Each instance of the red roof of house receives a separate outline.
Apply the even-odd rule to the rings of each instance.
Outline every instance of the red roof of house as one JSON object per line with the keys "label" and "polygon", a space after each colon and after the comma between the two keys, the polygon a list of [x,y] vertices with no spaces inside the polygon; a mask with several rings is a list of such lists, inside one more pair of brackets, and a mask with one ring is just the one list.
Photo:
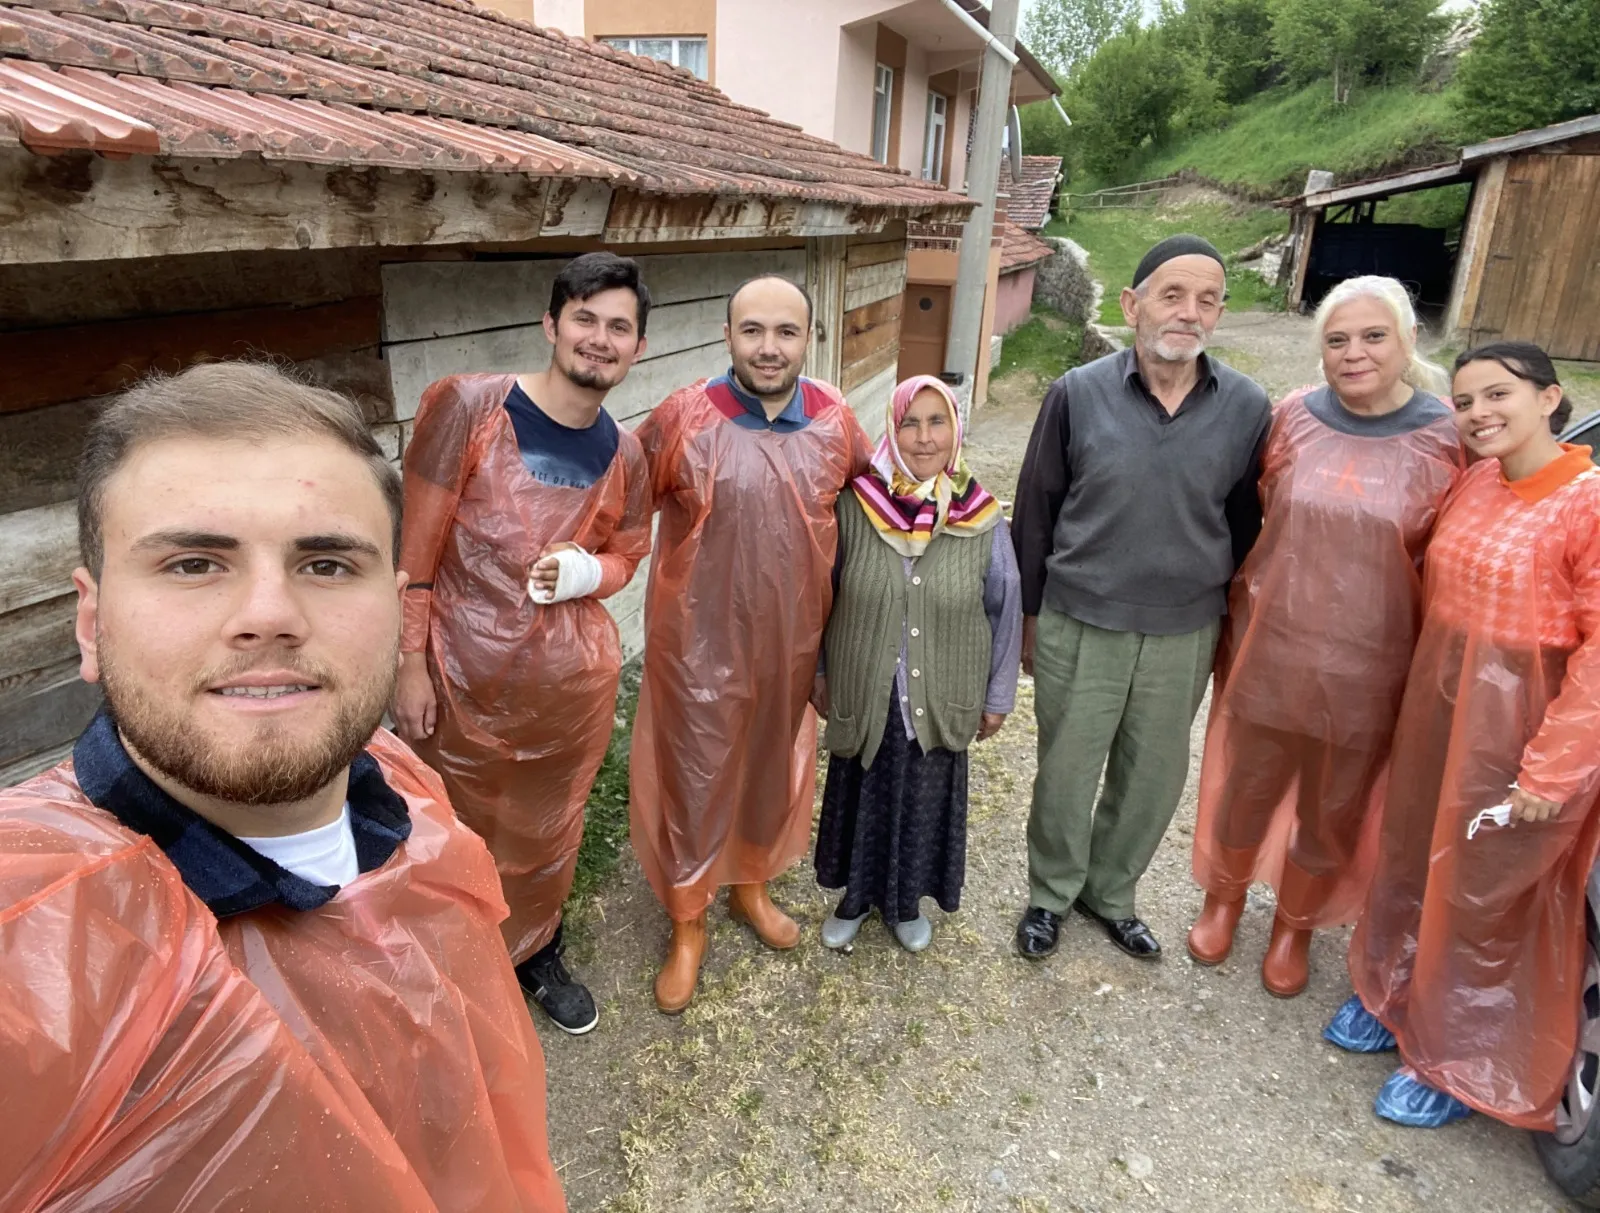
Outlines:
{"label": "red roof of house", "polygon": [[1000,271],[1002,275],[1017,272],[1035,265],[1053,255],[1054,249],[1038,237],[1009,220],[1003,226]]}
{"label": "red roof of house", "polygon": [[27,0],[0,0],[0,141],[48,154],[69,150],[213,159],[249,156],[323,164],[591,178],[658,195],[734,195],[837,203],[923,214],[951,207],[956,218],[970,209],[965,199],[738,104],[682,70],[511,19],[458,0]]}
{"label": "red roof of house", "polygon": [[1023,228],[1036,231],[1044,227],[1050,218],[1050,206],[1061,170],[1062,158],[1058,156],[1026,155],[1022,157],[1022,179],[1015,182],[1012,177],[1009,157],[1002,157],[999,184],[1000,191],[1008,194],[1007,209],[1009,217]]}

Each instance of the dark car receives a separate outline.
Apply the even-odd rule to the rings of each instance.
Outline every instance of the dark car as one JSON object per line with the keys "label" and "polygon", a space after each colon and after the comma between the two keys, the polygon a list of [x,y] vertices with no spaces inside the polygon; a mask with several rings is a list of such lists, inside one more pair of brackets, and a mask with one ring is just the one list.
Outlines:
{"label": "dark car", "polygon": [[1600,465],[1600,410],[1573,423],[1560,437],[1561,442],[1589,446],[1592,450],[1592,457],[1596,463]]}

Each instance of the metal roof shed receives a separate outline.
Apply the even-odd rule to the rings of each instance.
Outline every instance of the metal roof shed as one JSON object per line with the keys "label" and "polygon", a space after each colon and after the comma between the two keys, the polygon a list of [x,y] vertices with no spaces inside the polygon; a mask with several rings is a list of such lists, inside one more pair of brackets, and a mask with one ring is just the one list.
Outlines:
{"label": "metal roof shed", "polygon": [[1289,306],[1313,303],[1328,276],[1317,272],[1320,244],[1332,229],[1366,228],[1374,235],[1367,248],[1372,272],[1392,272],[1381,264],[1387,255],[1378,246],[1384,226],[1371,221],[1376,202],[1401,194],[1470,180],[1472,190],[1459,246],[1450,260],[1442,328],[1451,342],[1469,345],[1502,338],[1535,341],[1559,359],[1600,360],[1600,118],[1597,114],[1464,147],[1454,161],[1309,193],[1283,202],[1293,213],[1291,250],[1286,259]]}

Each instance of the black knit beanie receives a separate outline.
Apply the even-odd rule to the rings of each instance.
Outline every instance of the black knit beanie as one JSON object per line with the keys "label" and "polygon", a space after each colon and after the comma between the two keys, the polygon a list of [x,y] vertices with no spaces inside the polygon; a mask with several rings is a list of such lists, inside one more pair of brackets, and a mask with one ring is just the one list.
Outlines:
{"label": "black knit beanie", "polygon": [[1177,234],[1161,240],[1147,252],[1138,265],[1131,284],[1135,290],[1162,264],[1177,257],[1189,255],[1200,255],[1212,258],[1220,265],[1224,264],[1222,256],[1210,242],[1199,236],[1191,234]]}

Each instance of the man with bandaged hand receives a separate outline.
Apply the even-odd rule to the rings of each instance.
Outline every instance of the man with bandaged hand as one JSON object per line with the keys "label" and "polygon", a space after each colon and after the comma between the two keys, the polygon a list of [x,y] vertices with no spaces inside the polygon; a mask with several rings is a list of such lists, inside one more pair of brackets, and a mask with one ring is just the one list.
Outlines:
{"label": "man with bandaged hand", "polygon": [[405,454],[404,566],[410,573],[395,716],[400,732],[442,776],[456,811],[490,845],[511,911],[503,932],[522,987],[564,1032],[586,1034],[599,1020],[595,1001],[562,964],[561,910],[573,880],[587,800],[612,732],[621,658],[617,626],[601,602],[627,585],[650,546],[651,485],[640,443],[608,415],[602,403],[643,353],[650,300],[636,262],[603,252],[576,257],[555,279],[543,330],[553,349],[549,369],[528,375],[451,375],[426,389]]}

